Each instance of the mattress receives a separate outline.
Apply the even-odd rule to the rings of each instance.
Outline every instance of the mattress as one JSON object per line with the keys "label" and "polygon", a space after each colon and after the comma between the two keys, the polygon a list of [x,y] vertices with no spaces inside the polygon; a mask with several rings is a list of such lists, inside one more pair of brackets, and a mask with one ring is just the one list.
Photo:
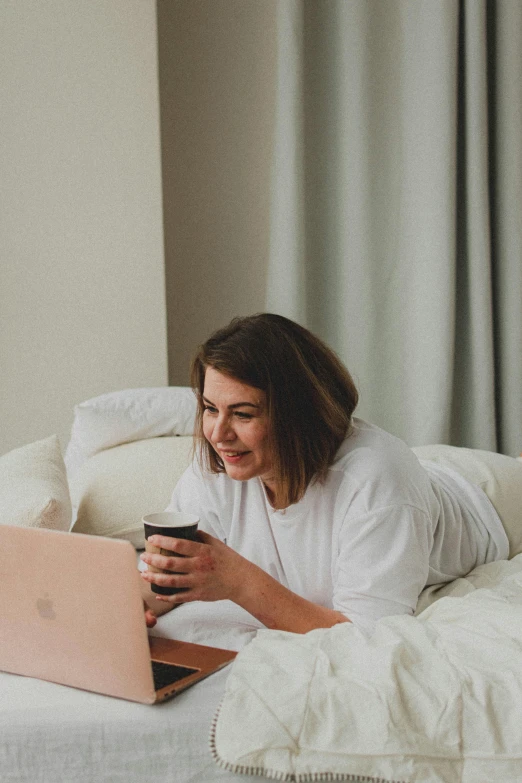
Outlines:
{"label": "mattress", "polygon": [[[220,769],[212,758],[209,746],[211,725],[224,692],[229,670],[229,666],[205,679],[170,701],[157,705],[143,705],[38,680],[0,672],[0,783],[151,783],[192,783],[213,782],[230,783],[243,777]],[[187,604],[160,618],[152,634],[240,650],[254,636],[260,625],[253,617],[227,600],[210,604]]]}

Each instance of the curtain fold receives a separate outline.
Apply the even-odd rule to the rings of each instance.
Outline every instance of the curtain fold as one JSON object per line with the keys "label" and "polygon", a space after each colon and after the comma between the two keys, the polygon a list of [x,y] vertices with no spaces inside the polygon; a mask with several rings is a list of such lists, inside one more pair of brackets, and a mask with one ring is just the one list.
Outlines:
{"label": "curtain fold", "polygon": [[267,293],[270,311],[281,313],[301,323],[307,322],[306,294],[304,200],[304,138],[302,97],[303,89],[303,43],[302,14],[298,4],[284,0],[277,3],[277,73],[274,145],[272,175],[272,196],[270,206],[269,262],[267,273]]}
{"label": "curtain fold", "polygon": [[452,407],[452,423],[451,436],[455,442],[463,445],[474,444],[493,450],[497,447],[493,317],[493,290],[491,270],[491,227],[489,174],[488,59],[491,55],[491,29],[488,34],[486,19],[486,3],[479,0],[466,0],[460,4],[460,17],[458,45],[458,78],[456,194],[457,223],[456,232],[456,300],[455,361]]}
{"label": "curtain fold", "polygon": [[521,340],[522,292],[520,218],[522,214],[522,128],[520,112],[522,4],[481,0],[349,0],[278,0],[278,65],[267,309],[287,315],[318,333],[335,349],[350,369],[361,393],[359,414],[405,439],[411,445],[441,442],[518,454],[522,449]]}
{"label": "curtain fold", "polygon": [[516,454],[522,451],[522,188],[522,2],[496,2],[488,0],[488,27],[491,31],[491,43],[490,84],[492,99],[490,107],[490,126],[492,141],[490,188],[492,203],[492,273],[494,294],[496,409],[496,417],[499,435],[499,450],[508,454]]}

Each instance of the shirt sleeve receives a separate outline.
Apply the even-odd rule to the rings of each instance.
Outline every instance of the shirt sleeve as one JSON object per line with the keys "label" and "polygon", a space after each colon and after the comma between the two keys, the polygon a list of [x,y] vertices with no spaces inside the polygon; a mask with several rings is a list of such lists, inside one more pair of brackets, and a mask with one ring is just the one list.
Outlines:
{"label": "shirt sleeve", "polygon": [[339,554],[334,575],[333,605],[368,636],[373,632],[376,621],[385,616],[403,614],[413,614],[420,593],[426,584],[429,568],[429,525],[426,513],[413,506],[401,504],[382,508],[363,517],[345,519],[339,538]]}
{"label": "shirt sleeve", "polygon": [[192,463],[183,473],[175,487],[168,505],[165,511],[177,511],[199,515],[198,529],[226,542],[225,534],[220,523],[216,510],[212,509],[209,501],[208,482],[212,480],[212,473],[208,477],[203,475],[198,467]]}

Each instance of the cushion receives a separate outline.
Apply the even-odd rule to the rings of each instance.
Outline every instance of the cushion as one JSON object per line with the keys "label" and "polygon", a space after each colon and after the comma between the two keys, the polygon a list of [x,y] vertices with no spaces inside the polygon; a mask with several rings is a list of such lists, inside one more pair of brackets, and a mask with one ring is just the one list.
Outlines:
{"label": "cushion", "polygon": [[522,553],[522,516],[521,512],[522,484],[522,463],[520,459],[489,451],[442,445],[427,445],[413,448],[414,452],[419,459],[431,461],[450,468],[457,472],[469,481],[481,487],[492,502],[502,522],[508,538],[510,547],[509,558]]}
{"label": "cushion", "polygon": [[0,524],[68,531],[71,524],[71,502],[64,463],[57,435],[49,437],[15,449],[0,457]]}
{"label": "cushion", "polygon": [[193,433],[196,404],[195,395],[189,387],[160,387],[150,388],[129,389],[109,393],[87,400],[75,406],[71,437],[65,453],[65,462],[69,480],[88,458],[102,450],[133,441],[167,435],[189,435]]}
{"label": "cushion", "polygon": [[145,544],[142,518],[145,514],[164,510],[169,503],[174,486],[190,461],[193,438],[188,436],[168,436],[135,441],[102,451],[87,459],[70,481],[71,495],[77,514],[73,532],[127,539],[138,549],[144,548]]}

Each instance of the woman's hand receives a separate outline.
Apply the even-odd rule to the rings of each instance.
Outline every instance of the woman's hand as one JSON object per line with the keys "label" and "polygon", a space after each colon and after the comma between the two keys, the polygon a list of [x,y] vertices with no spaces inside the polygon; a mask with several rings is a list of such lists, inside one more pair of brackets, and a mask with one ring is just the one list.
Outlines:
{"label": "woman's hand", "polygon": [[144,552],[140,557],[144,563],[159,568],[180,573],[165,574],[148,571],[141,572],[142,580],[164,586],[186,588],[185,592],[168,595],[156,595],[156,600],[168,603],[169,609],[178,604],[196,600],[211,601],[226,599],[232,600],[270,628],[300,633],[305,633],[316,628],[326,628],[342,622],[349,622],[348,618],[337,611],[314,604],[292,592],[253,563],[247,560],[217,539],[198,530],[198,542],[155,535],[147,540],[154,545],[173,553],[168,556]]}
{"label": "woman's hand", "polygon": [[152,628],[157,624],[157,619],[155,615],[148,607],[145,601],[144,602],[145,619],[147,628]]}
{"label": "woman's hand", "polygon": [[156,595],[157,600],[173,603],[182,603],[190,601],[213,601],[225,599],[235,600],[251,563],[219,540],[198,530],[198,542],[156,535],[148,539],[150,544],[172,552],[169,556],[144,552],[139,558],[148,565],[176,573],[166,574],[144,571],[140,574],[146,582],[169,587],[185,588],[184,592],[167,595]]}

